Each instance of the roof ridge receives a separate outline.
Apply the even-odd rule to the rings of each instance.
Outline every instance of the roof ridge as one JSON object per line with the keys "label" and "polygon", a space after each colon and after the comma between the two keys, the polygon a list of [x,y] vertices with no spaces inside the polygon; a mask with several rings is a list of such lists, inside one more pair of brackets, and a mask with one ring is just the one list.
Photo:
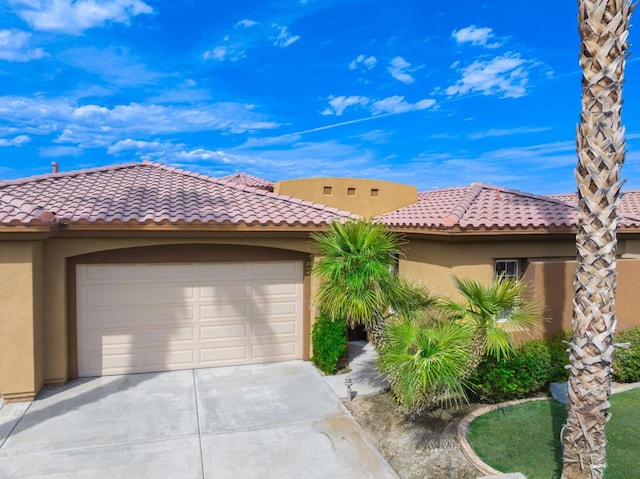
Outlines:
{"label": "roof ridge", "polygon": [[[552,195],[544,197],[549,201],[556,203],[560,203],[570,207],[577,208],[578,204],[577,202],[573,202],[551,197]],[[618,213],[617,217],[621,218],[625,218],[640,222],[640,216],[626,213],[622,214]],[[579,195],[576,191],[576,193],[562,193],[557,195],[575,195],[579,201]],[[621,191],[622,195],[626,192],[636,192],[640,190],[625,190]],[[619,200],[618,207],[621,205]],[[619,208],[616,209],[619,213]]]}
{"label": "roof ridge", "polygon": [[352,212],[340,210],[339,209],[318,203],[306,201],[302,199],[276,193],[259,188],[246,185],[239,184],[230,180],[224,180],[207,175],[189,171],[155,162],[144,160],[143,163],[149,165],[166,169],[167,171],[171,171],[189,176],[200,178],[220,186],[230,187],[242,192],[251,193],[274,198],[288,203],[299,204],[303,204],[308,207],[321,211],[325,211],[329,213],[352,217],[357,216]]}
{"label": "roof ridge", "polygon": [[64,177],[73,177],[88,174],[111,171],[121,169],[129,168],[137,166],[141,166],[146,162],[131,162],[115,165],[110,165],[79,170],[75,170],[55,173],[50,173],[12,180],[0,180],[0,187],[11,185],[19,185],[31,182],[41,181],[49,179]]}
{"label": "roof ridge", "polygon": [[468,187],[469,189],[464,195],[458,204],[454,206],[449,215],[443,219],[443,224],[446,226],[452,226],[460,221],[462,217],[482,190],[484,185],[480,183],[473,183]]}
{"label": "roof ridge", "polygon": [[482,187],[488,189],[504,193],[508,193],[528,198],[545,201],[553,203],[572,207],[575,206],[575,203],[570,202],[556,198],[553,198],[546,195],[541,195],[508,188],[492,185],[487,185],[479,183]]}
{"label": "roof ridge", "polygon": [[261,177],[244,172],[240,171],[242,172],[238,172],[227,175],[226,176],[217,178],[217,179],[227,181],[229,181],[234,178],[245,177],[253,179],[262,181],[268,183],[273,184],[274,182]]}

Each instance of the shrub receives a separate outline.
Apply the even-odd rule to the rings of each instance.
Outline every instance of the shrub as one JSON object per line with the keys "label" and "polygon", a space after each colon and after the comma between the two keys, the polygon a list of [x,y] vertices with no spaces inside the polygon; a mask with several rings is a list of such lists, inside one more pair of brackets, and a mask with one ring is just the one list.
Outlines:
{"label": "shrub", "polygon": [[564,367],[568,362],[567,344],[562,342],[568,339],[568,333],[563,332],[550,339],[539,339],[526,342],[516,348],[509,357],[498,360],[492,357],[484,357],[472,378],[472,390],[478,399],[493,403],[531,396],[544,389],[552,382],[559,382],[566,381],[568,377],[568,371]]}
{"label": "shrub", "polygon": [[565,382],[569,379],[570,370],[564,367],[569,364],[569,355],[568,350],[572,335],[571,331],[562,331],[546,341],[548,341],[549,352],[551,356],[550,373],[549,382]]}
{"label": "shrub", "polygon": [[321,315],[316,321],[312,328],[312,345],[313,353],[312,362],[323,372],[327,374],[332,374],[336,372],[338,360],[342,357],[347,348],[347,320],[338,318],[334,320],[325,315]]}
{"label": "shrub", "polygon": [[453,322],[439,321],[422,313],[414,315],[401,315],[388,322],[385,328],[385,344],[381,350],[378,364],[389,382],[392,392],[401,412],[412,416],[426,409],[440,405],[451,405],[465,400],[464,380],[470,360],[470,347],[473,334],[473,328]]}
{"label": "shrub", "polygon": [[615,338],[615,343],[630,343],[630,348],[616,348],[614,352],[612,365],[613,369],[613,380],[620,382],[635,382],[640,381],[640,325],[630,329],[617,332]]}

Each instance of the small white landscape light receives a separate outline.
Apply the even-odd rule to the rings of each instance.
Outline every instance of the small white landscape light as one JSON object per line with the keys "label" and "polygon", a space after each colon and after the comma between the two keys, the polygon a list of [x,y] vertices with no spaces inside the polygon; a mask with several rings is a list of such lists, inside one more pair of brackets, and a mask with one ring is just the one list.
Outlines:
{"label": "small white landscape light", "polygon": [[347,391],[347,399],[350,403],[352,399],[351,387],[353,383],[352,380],[353,379],[349,376],[347,376],[344,383],[346,387]]}

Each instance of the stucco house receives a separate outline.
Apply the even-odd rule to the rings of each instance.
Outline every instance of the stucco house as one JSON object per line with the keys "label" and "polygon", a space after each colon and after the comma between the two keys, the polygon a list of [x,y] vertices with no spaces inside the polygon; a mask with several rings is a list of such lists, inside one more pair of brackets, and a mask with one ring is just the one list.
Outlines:
{"label": "stucco house", "polygon": [[[435,292],[451,294],[450,274],[488,280],[500,272],[529,279],[534,295],[551,319],[547,332],[569,327],[572,271],[575,264],[575,198],[571,196],[543,197],[480,184],[417,193],[414,187],[385,181],[338,178],[319,178],[273,182],[242,173],[218,179],[148,161],[0,182],[0,305],[0,396],[9,401],[32,400],[44,384],[58,384],[77,377],[240,364],[309,358],[313,308],[311,300],[316,284],[309,272],[314,257],[309,234],[324,229],[331,220],[370,216],[405,234],[408,242],[399,266],[400,274],[423,281]],[[624,327],[638,323],[636,316],[640,300],[634,292],[640,278],[640,192],[626,192],[620,211],[618,317]]]}

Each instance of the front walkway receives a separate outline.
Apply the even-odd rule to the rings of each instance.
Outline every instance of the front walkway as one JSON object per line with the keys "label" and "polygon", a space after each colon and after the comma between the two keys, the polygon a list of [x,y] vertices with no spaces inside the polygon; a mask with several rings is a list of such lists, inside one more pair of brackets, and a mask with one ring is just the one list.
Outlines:
{"label": "front walkway", "polygon": [[327,383],[333,390],[339,398],[347,398],[347,392],[345,384],[345,378],[350,377],[352,381],[352,398],[358,395],[364,395],[380,393],[390,388],[383,375],[380,374],[376,365],[377,359],[377,354],[373,345],[364,341],[353,341],[349,343],[349,372],[331,376],[325,376],[324,378]]}
{"label": "front walkway", "polygon": [[309,362],[293,361],[273,364],[102,377],[78,380],[59,388],[48,388],[32,403],[5,404],[0,411],[0,478],[161,478],[165,479],[242,478],[398,478]]}

